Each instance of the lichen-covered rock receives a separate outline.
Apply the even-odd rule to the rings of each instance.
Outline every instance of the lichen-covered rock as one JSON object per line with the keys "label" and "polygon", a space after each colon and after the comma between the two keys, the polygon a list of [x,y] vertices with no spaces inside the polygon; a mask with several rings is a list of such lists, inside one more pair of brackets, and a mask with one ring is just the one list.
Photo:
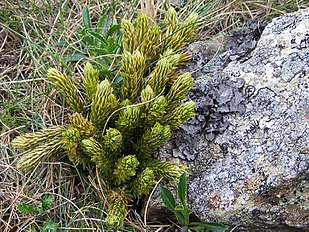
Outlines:
{"label": "lichen-covered rock", "polygon": [[[275,231],[294,231],[298,229],[305,230],[309,228],[309,86],[309,10],[305,10],[274,19],[264,30],[257,44],[249,44],[251,48],[256,48],[245,58],[230,59],[227,65],[224,61],[217,66],[224,65],[223,69],[217,68],[209,75],[210,66],[215,67],[211,60],[204,63],[200,61],[196,64],[205,66],[196,78],[196,82],[188,97],[198,103],[195,117],[187,123],[183,125],[173,138],[160,153],[159,157],[163,159],[177,158],[184,160],[190,168],[188,195],[191,208],[201,220],[207,220],[216,221],[228,224],[261,229],[253,231],[264,231],[263,228],[271,228]],[[190,69],[195,69],[191,64]]]}
{"label": "lichen-covered rock", "polygon": [[186,71],[192,71],[197,74],[206,74],[210,76],[213,76],[220,72],[232,61],[240,61],[244,59],[248,59],[248,56],[255,47],[259,39],[264,26],[253,22],[247,27],[230,33],[226,35],[220,34],[209,40],[203,41],[198,41],[193,43],[188,46],[188,49],[192,56],[191,64],[186,68]]}

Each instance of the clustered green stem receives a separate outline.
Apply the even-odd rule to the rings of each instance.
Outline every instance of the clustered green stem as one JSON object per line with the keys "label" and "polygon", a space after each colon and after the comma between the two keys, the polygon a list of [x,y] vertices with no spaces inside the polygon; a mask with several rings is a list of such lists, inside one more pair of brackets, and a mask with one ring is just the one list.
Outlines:
{"label": "clustered green stem", "polygon": [[60,93],[66,98],[66,102],[73,112],[69,117],[69,124],[64,126],[57,126],[20,136],[14,139],[13,144],[18,149],[28,149],[17,165],[17,169],[29,169],[38,164],[41,160],[61,152],[65,152],[73,163],[82,165],[93,164],[99,171],[103,179],[110,188],[110,192],[107,223],[112,226],[121,226],[126,215],[129,202],[148,194],[159,179],[177,180],[182,173],[186,171],[186,167],[169,162],[162,162],[153,158],[152,153],[171,137],[171,131],[194,115],[195,104],[191,102],[181,103],[193,83],[190,73],[178,74],[177,69],[190,58],[183,50],[184,47],[194,34],[197,23],[197,15],[193,13],[181,24],[177,20],[175,9],[171,9],[167,12],[164,29],[154,24],[142,12],[134,23],[127,20],[122,21],[121,29],[123,36],[123,52],[120,65],[120,72],[123,82],[119,92],[115,91],[111,82],[107,78],[101,81],[97,70],[89,63],[85,65],[81,83],[77,85],[65,74],[55,69],[48,69],[47,77]]}

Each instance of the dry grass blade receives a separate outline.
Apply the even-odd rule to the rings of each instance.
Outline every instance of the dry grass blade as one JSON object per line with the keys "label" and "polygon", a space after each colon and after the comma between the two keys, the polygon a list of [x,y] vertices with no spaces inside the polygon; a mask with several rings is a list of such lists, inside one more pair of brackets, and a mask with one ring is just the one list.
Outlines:
{"label": "dry grass blade", "polygon": [[156,12],[155,1],[153,0],[141,0],[141,11],[145,13],[150,19],[154,20],[156,16]]}

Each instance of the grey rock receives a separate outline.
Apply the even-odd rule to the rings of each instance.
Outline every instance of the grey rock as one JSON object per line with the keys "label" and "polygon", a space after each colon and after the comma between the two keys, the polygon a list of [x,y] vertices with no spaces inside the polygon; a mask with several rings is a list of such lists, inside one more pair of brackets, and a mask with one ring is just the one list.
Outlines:
{"label": "grey rock", "polygon": [[202,73],[212,76],[220,72],[228,65],[230,61],[238,61],[244,59],[248,59],[248,56],[255,47],[260,36],[263,26],[255,23],[253,23],[247,27],[236,32],[231,33],[227,35],[220,35],[210,40],[196,42],[189,45],[188,49],[192,56],[192,60],[189,66],[186,71],[201,72],[198,70],[202,70]]}
{"label": "grey rock", "polygon": [[[205,55],[199,55],[187,69],[203,70],[196,73],[195,83],[187,98],[196,102],[196,115],[179,129],[168,144],[159,153],[159,158],[177,160],[188,165],[190,169],[188,192],[190,207],[201,220],[222,222],[227,224],[261,229],[256,231],[265,231],[268,227],[275,231],[286,231],[309,230],[309,100],[309,10],[303,10],[273,20],[265,29],[257,43],[248,41],[241,42],[248,50],[243,52],[242,47],[235,55],[223,50],[209,60]],[[192,54],[205,54],[198,51],[191,45]]]}

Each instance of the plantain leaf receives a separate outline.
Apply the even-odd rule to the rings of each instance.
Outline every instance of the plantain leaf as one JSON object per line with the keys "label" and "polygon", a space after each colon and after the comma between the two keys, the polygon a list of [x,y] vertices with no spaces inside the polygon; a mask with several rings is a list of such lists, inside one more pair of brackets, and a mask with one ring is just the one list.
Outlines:
{"label": "plantain leaf", "polygon": [[85,6],[82,11],[82,16],[83,24],[85,28],[90,29],[91,27],[91,20],[88,7],[86,6]]}
{"label": "plantain leaf", "polygon": [[160,186],[160,196],[163,202],[166,206],[167,207],[172,211],[174,211],[174,210],[176,206],[175,199],[171,192],[166,188],[162,186]]}
{"label": "plantain leaf", "polygon": [[101,34],[93,31],[89,31],[89,34],[98,40],[102,43],[107,44],[107,41],[105,37]]}
{"label": "plantain leaf", "polygon": [[187,178],[186,173],[183,173],[180,177],[178,185],[178,196],[184,208],[186,208],[186,200],[187,184]]}
{"label": "plantain leaf", "polygon": [[174,212],[177,220],[181,226],[186,226],[186,217],[185,213],[183,209],[182,210],[178,209],[180,210],[175,210]]}
{"label": "plantain leaf", "polygon": [[107,37],[111,36],[115,33],[120,31],[121,25],[120,24],[116,24],[112,26],[111,26],[107,33]]}
{"label": "plantain leaf", "polygon": [[108,18],[108,14],[110,11],[110,7],[106,7],[108,8],[105,8],[102,12],[100,17],[96,26],[96,31],[99,33],[103,33],[104,31],[104,23],[105,25],[108,21],[107,22]]}
{"label": "plantain leaf", "polygon": [[175,214],[178,221],[182,226],[188,226],[189,222],[189,217],[192,212],[190,209],[188,209],[181,205],[177,205],[175,208]]}

